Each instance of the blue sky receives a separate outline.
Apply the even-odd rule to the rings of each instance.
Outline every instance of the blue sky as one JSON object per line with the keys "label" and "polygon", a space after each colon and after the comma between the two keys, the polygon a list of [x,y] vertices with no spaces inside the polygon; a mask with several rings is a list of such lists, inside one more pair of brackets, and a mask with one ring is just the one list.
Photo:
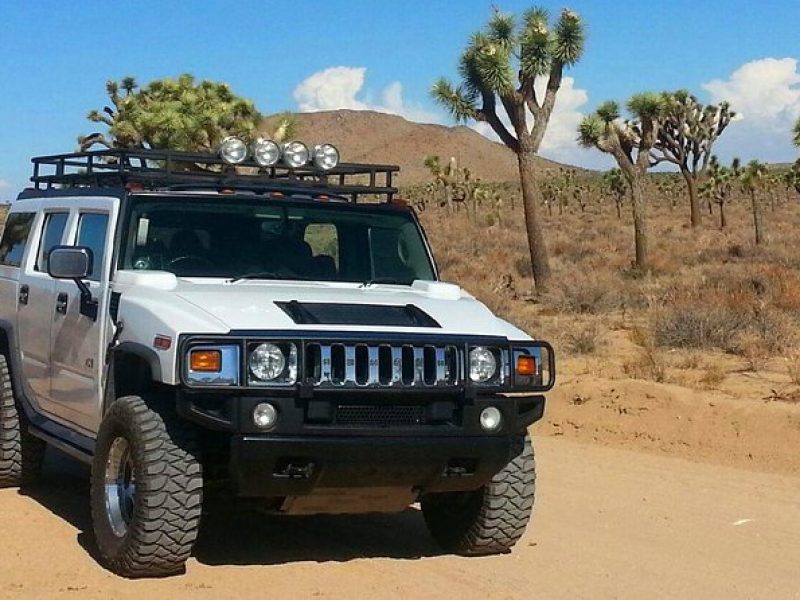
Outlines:
{"label": "blue sky", "polygon": [[[30,156],[74,149],[76,136],[96,128],[84,118],[89,109],[103,106],[105,80],[134,74],[140,82],[189,72],[201,78],[229,81],[235,91],[254,100],[262,112],[343,107],[385,109],[417,120],[450,121],[428,98],[429,85],[440,75],[454,76],[458,55],[469,34],[485,23],[492,3],[478,0],[370,2],[364,0],[212,2],[166,1],[104,2],[85,0],[79,3],[11,0],[0,3],[0,198],[9,199],[27,180]],[[729,98],[745,117],[725,134],[719,146],[720,155],[788,161],[796,155],[789,142],[788,126],[800,113],[800,36],[800,2],[680,1],[665,2],[570,2],[570,7],[584,15],[589,33],[584,60],[571,71],[543,154],[591,166],[605,166],[598,154],[576,149],[572,142],[574,121],[606,98],[623,99],[639,90],[688,88],[707,101]],[[500,9],[517,13],[532,5],[524,0],[497,0]],[[555,14],[563,3],[543,2]]]}

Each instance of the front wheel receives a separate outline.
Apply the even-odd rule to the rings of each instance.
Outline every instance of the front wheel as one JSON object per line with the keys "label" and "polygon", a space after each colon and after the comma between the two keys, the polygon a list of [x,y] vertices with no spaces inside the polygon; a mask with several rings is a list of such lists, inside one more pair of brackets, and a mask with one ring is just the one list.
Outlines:
{"label": "front wheel", "polygon": [[91,510],[95,537],[103,561],[115,573],[128,577],[148,577],[169,575],[181,572],[190,555],[198,533],[202,508],[203,477],[193,429],[170,412],[168,402],[147,401],[137,396],[118,398],[107,412],[99,430],[91,478]]}
{"label": "front wheel", "polygon": [[480,555],[508,553],[523,535],[531,516],[534,500],[536,479],[534,453],[530,438],[526,436],[519,441],[521,450],[490,482],[478,490],[470,492],[454,492],[429,494],[421,499],[421,507],[425,521],[435,540],[447,551],[468,555]]}

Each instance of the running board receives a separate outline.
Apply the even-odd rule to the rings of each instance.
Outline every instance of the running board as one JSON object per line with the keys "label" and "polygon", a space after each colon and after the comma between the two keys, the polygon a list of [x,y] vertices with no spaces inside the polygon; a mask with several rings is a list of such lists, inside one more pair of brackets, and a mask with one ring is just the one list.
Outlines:
{"label": "running board", "polygon": [[70,456],[86,464],[91,465],[93,460],[93,456],[84,450],[76,447],[71,444],[51,435],[32,425],[28,429],[32,435],[44,441],[48,444]]}

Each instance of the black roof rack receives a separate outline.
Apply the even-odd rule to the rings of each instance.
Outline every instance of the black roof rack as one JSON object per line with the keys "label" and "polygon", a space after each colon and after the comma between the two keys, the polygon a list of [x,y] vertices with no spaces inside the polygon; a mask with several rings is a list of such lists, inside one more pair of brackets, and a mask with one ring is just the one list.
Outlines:
{"label": "black roof rack", "polygon": [[305,193],[338,195],[356,203],[361,195],[383,196],[390,202],[397,191],[392,182],[393,174],[399,171],[399,166],[389,165],[342,163],[327,172],[311,166],[292,168],[281,164],[263,168],[251,159],[235,166],[226,163],[218,155],[151,149],[112,149],[37,157],[33,158],[33,174],[31,178],[36,191],[79,188],[131,188],[137,184],[141,190],[157,191],[220,190],[244,190],[257,193],[280,192],[290,194]]}

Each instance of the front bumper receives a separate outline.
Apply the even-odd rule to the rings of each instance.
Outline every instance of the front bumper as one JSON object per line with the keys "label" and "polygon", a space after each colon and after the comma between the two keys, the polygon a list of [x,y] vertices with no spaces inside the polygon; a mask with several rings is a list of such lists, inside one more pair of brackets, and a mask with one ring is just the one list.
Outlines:
{"label": "front bumper", "polygon": [[283,497],[307,495],[320,488],[374,488],[381,487],[408,488],[416,495],[421,493],[474,490],[485,484],[512,459],[520,447],[519,436],[447,437],[400,437],[284,436],[262,434],[258,435],[237,435],[232,437],[230,470],[237,492],[242,497]]}

